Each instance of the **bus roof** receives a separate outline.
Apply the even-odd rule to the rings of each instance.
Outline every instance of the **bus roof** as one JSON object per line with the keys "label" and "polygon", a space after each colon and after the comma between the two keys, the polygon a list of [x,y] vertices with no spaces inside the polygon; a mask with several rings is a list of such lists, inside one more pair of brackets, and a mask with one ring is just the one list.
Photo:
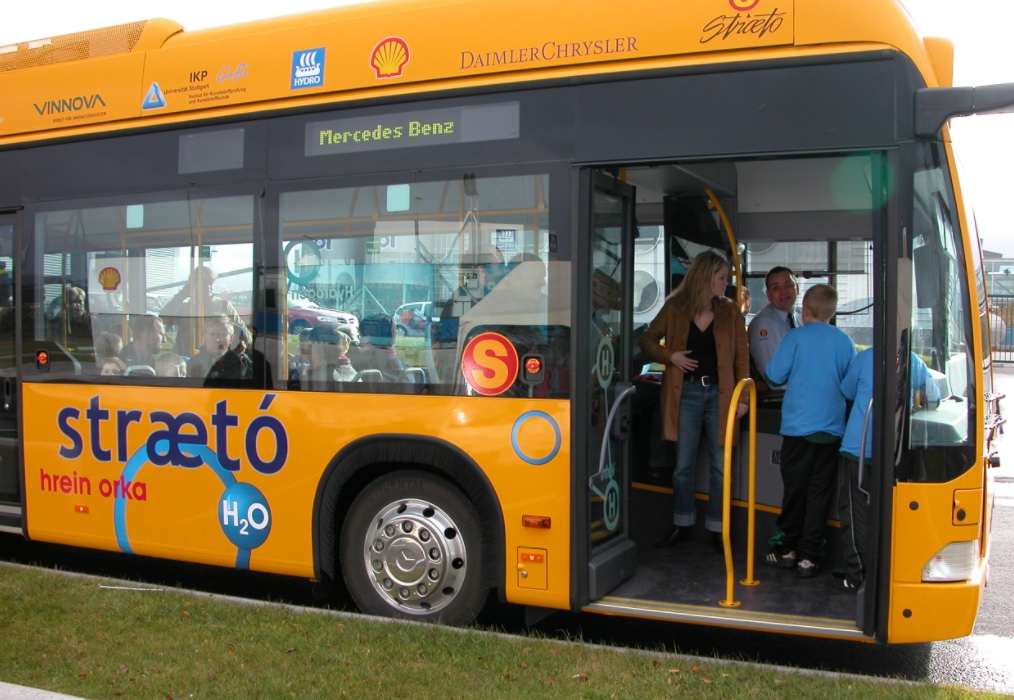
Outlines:
{"label": "bus roof", "polygon": [[0,144],[105,130],[112,124],[135,126],[388,95],[682,65],[688,66],[824,52],[831,45],[836,53],[889,47],[910,56],[930,87],[950,85],[952,49],[948,41],[923,41],[898,0],[683,0],[676,11],[671,0],[632,0],[620,14],[614,5],[567,1],[549,3],[533,0],[384,0],[186,33],[178,23],[159,19],[0,47]]}

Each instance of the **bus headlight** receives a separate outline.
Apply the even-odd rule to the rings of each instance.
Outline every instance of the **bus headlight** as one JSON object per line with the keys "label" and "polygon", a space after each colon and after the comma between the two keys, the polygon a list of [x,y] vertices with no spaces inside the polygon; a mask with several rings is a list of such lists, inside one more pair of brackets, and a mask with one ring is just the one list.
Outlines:
{"label": "bus headlight", "polygon": [[979,558],[979,540],[968,541],[954,542],[947,545],[934,555],[924,567],[922,575],[922,582],[944,582],[963,581],[971,578]]}

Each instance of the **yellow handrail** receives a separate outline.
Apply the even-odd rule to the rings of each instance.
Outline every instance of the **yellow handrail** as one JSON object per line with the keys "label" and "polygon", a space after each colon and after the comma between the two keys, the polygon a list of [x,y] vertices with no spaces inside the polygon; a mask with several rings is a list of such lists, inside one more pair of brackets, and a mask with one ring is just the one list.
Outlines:
{"label": "yellow handrail", "polygon": [[726,599],[718,601],[720,606],[727,607],[738,607],[741,603],[735,600],[734,585],[734,573],[730,537],[731,515],[731,473],[733,432],[738,422],[735,413],[735,407],[738,403],[744,387],[749,387],[749,432],[748,507],[746,577],[739,582],[750,587],[760,583],[754,579],[755,526],[756,456],[756,385],[752,379],[744,378],[738,382],[732,396],[727,422],[724,449],[723,478],[723,543],[726,571]]}

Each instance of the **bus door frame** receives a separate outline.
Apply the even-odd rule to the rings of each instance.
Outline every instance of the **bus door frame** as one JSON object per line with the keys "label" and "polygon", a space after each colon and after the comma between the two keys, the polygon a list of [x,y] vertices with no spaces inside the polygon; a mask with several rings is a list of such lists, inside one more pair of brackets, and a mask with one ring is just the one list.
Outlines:
{"label": "bus door frame", "polygon": [[[634,188],[599,168],[581,168],[578,172],[578,252],[574,294],[576,314],[575,364],[586,367],[587,382],[576,382],[574,400],[573,533],[574,553],[571,598],[575,608],[602,597],[634,574],[638,552],[629,532],[630,459],[630,413],[633,394],[630,365],[631,352],[634,215]],[[598,211],[603,199],[613,221],[617,208],[621,214],[619,240],[614,240],[620,251],[614,270],[620,276],[614,289],[609,275],[595,274],[596,260],[616,253],[595,248],[596,228],[602,226]],[[620,323],[605,323],[603,318],[596,318],[596,295],[600,302],[612,295],[605,308],[597,309]]]}
{"label": "bus door frame", "polygon": [[20,293],[19,283],[24,255],[20,256],[19,234],[21,221],[20,210],[0,210],[0,251],[9,251],[9,257],[15,261],[14,269],[6,271],[10,277],[11,291],[11,310],[14,322],[9,330],[4,332],[4,346],[8,341],[12,354],[9,359],[0,355],[0,380],[2,384],[2,395],[0,399],[0,531],[21,534],[23,530],[23,492],[20,440],[20,404],[19,359],[21,352],[19,337],[20,315],[15,311]]}

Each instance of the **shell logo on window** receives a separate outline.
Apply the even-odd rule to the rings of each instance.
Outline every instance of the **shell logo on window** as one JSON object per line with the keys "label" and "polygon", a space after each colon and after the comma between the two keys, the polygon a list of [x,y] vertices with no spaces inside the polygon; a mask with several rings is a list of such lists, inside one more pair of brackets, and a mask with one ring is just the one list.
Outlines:
{"label": "shell logo on window", "polygon": [[402,75],[404,67],[408,62],[410,57],[408,44],[402,39],[397,37],[388,37],[379,42],[372,53],[370,62],[376,73],[377,79],[397,77]]}
{"label": "shell logo on window", "polygon": [[98,272],[98,280],[101,286],[104,291],[114,291],[119,287],[121,280],[121,275],[117,268],[111,267],[107,267]]}

